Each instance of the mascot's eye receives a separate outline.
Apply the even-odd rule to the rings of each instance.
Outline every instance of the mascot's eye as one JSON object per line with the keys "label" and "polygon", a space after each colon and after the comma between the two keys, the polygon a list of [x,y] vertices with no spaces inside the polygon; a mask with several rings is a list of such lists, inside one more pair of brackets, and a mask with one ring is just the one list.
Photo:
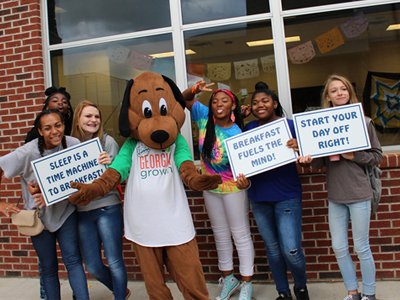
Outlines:
{"label": "mascot's eye", "polygon": [[145,118],[151,118],[152,116],[152,108],[150,102],[146,100],[144,100],[142,104],[142,111]]}
{"label": "mascot's eye", "polygon": [[159,103],[160,113],[163,116],[167,115],[168,109],[166,101],[164,98],[161,98]]}

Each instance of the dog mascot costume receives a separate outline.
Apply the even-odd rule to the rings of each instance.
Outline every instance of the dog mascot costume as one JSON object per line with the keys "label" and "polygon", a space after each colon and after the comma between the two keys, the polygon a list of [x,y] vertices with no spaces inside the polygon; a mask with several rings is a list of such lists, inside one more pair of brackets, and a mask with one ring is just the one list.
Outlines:
{"label": "dog mascot costume", "polygon": [[119,118],[120,135],[128,138],[110,166],[101,177],[90,184],[72,183],[79,191],[69,197],[70,201],[79,205],[84,205],[96,198],[104,195],[126,179],[124,207],[124,215],[125,237],[133,242],[135,251],[150,299],[165,300],[173,298],[166,284],[163,271],[165,265],[185,299],[209,299],[195,238],[195,231],[183,183],[193,190],[207,190],[216,188],[221,181],[220,175],[199,175],[193,162],[190,150],[180,131],[185,119],[185,104],[182,94],[172,80],[157,73],[145,72],[128,82],[123,101]]}

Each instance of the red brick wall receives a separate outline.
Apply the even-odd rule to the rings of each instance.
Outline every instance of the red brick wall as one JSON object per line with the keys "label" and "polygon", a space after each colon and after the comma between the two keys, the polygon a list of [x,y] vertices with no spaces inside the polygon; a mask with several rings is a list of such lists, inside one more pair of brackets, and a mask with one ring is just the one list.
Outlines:
{"label": "red brick wall", "polygon": [[[7,153],[20,145],[23,141],[28,129],[32,126],[35,113],[41,109],[43,102],[44,80],[42,47],[41,40],[41,25],[39,0],[26,0],[22,1],[0,1],[0,155]],[[10,225],[10,218],[0,217],[0,276],[37,276],[37,258],[28,238],[19,236],[14,227]],[[16,203],[20,194],[19,179],[11,180],[4,180],[1,186],[0,201],[6,201]]]}
{"label": "red brick wall", "polygon": [[[0,1],[0,155],[4,155],[20,145],[32,123],[36,112],[40,111],[43,103],[44,80],[39,0],[4,1]],[[400,277],[400,153],[395,154],[387,154],[382,165],[384,171],[383,176],[384,195],[376,219],[371,222],[371,242],[377,269],[377,278],[382,279],[394,279]],[[304,193],[303,198],[303,231],[304,239],[303,243],[307,261],[308,275],[311,280],[329,280],[341,277],[330,246],[327,218],[327,209],[325,185],[325,176],[321,174],[308,173],[302,175]],[[11,276],[19,276],[24,277],[37,276],[37,258],[28,238],[20,236],[8,218],[0,216],[0,277]],[[188,193],[198,238],[200,253],[207,279],[215,281],[219,276],[216,254],[212,233],[201,195],[201,193],[189,191]],[[259,236],[253,219],[251,218],[252,229],[256,251],[256,280],[270,280],[271,277],[265,255],[263,244]],[[20,194],[18,178],[11,181],[2,179],[0,201],[17,202]],[[124,245],[124,253],[130,280],[140,279],[141,275],[134,256],[131,243],[127,242]],[[61,266],[61,276],[66,277],[65,269]]]}

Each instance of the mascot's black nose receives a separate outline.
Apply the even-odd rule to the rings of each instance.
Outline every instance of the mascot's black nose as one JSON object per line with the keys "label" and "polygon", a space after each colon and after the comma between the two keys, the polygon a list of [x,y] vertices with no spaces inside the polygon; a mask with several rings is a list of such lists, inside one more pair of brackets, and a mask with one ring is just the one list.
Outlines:
{"label": "mascot's black nose", "polygon": [[158,131],[154,131],[151,135],[151,140],[157,143],[161,144],[168,140],[169,136],[169,135],[166,131],[162,130],[156,130]]}

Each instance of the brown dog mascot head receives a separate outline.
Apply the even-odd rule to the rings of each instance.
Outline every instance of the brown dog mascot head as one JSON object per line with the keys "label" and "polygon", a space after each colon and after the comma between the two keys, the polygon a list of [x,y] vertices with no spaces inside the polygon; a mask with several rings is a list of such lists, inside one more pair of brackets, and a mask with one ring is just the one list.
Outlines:
{"label": "brown dog mascot head", "polygon": [[142,142],[149,147],[155,149],[164,149],[173,144],[185,120],[185,102],[180,91],[174,82],[169,78],[157,73],[149,72],[144,72],[135,78],[129,81],[126,88],[119,118],[119,126],[121,135],[125,137],[132,137]]}
{"label": "brown dog mascot head", "polygon": [[[185,120],[185,102],[180,91],[173,81],[169,78],[156,73],[148,72],[144,72],[135,78],[128,81],[120,113],[119,122],[120,132],[122,136],[135,139],[142,142],[149,148],[161,150],[170,146],[174,143]],[[80,205],[87,205],[91,200],[103,196],[116,187],[120,182],[120,174],[111,167],[106,170],[101,176],[90,184],[84,184],[77,182],[72,182],[70,186],[79,190],[79,191],[70,196],[69,200],[74,203]],[[192,160],[187,160],[180,164],[179,170],[182,181],[191,189],[199,191],[204,190],[215,189],[222,182],[220,175],[215,175],[199,174]]]}

